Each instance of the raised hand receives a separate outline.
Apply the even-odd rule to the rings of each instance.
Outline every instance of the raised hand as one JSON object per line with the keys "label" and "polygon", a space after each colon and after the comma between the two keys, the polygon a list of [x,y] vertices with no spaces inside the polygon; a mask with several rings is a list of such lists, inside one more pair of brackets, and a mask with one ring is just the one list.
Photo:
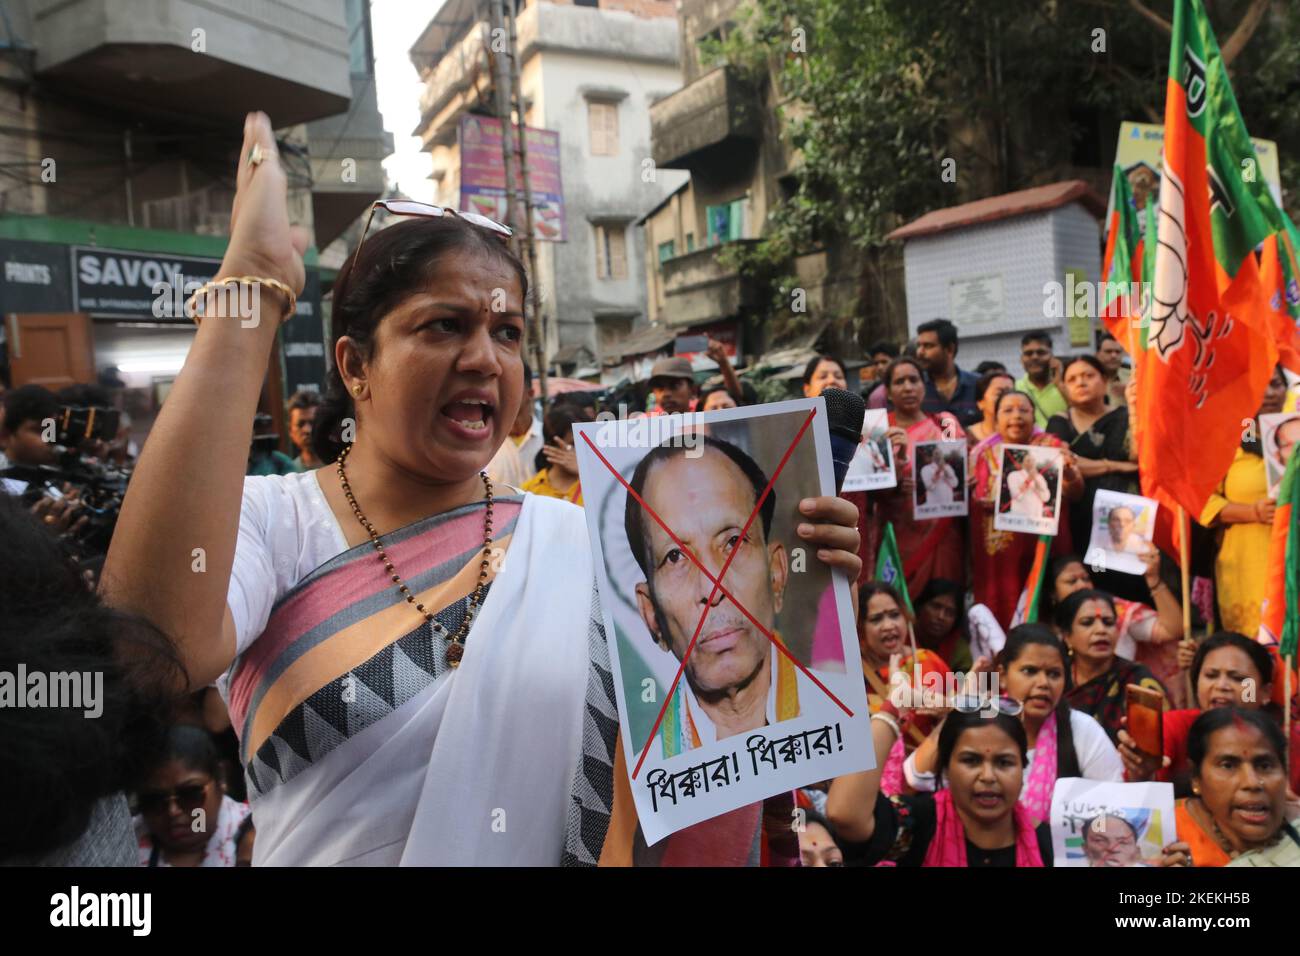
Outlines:
{"label": "raised hand", "polygon": [[[278,279],[300,293],[305,283],[305,270],[302,257],[311,239],[307,231],[290,225],[287,202],[287,180],[281,163],[270,120],[264,112],[252,112],[246,118],[236,179],[237,189],[231,216],[230,241],[224,258],[220,275],[253,275]],[[263,159],[256,165],[248,161],[256,145]]]}
{"label": "raised hand", "polygon": [[579,470],[574,446],[566,443],[558,439],[554,444],[547,444],[542,448],[542,452],[548,463],[572,474],[578,474]]}

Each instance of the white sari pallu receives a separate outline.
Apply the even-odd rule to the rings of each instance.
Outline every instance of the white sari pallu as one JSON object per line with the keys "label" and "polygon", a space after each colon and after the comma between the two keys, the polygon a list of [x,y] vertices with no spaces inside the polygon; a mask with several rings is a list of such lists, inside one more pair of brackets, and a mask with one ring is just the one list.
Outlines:
{"label": "white sari pallu", "polygon": [[594,584],[591,553],[582,510],[564,502],[531,496],[496,498],[497,543],[507,549],[467,638],[461,666],[453,670],[444,662],[448,636],[459,628],[482,561],[482,502],[385,534],[386,549],[420,603],[440,610],[431,626],[399,594],[368,541],[347,551],[314,571],[278,601],[263,634],[237,659],[228,676],[231,719],[239,733],[257,832],[254,865],[595,865],[609,821],[616,712],[608,656]]}

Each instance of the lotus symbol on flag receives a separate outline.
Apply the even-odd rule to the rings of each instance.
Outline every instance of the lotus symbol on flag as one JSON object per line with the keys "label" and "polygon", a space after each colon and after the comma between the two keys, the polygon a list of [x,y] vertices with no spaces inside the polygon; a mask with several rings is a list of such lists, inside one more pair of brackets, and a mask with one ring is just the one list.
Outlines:
{"label": "lotus symbol on flag", "polygon": [[1166,156],[1159,193],[1159,208],[1158,241],[1153,283],[1154,289],[1149,302],[1151,324],[1154,341],[1163,360],[1183,343],[1185,326],[1188,319],[1188,279],[1186,265],[1186,246],[1184,196],[1183,184],[1176,177]]}

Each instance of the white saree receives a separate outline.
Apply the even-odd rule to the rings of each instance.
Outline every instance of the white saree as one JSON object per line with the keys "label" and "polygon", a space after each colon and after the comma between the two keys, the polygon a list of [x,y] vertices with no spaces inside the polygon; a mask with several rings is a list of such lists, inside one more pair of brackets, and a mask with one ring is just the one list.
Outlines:
{"label": "white saree", "polygon": [[607,652],[595,593],[591,551],[582,511],[566,502],[527,495],[502,563],[469,633],[461,667],[444,672],[387,715],[332,745],[304,768],[253,797],[256,866],[316,866],[322,865],[419,866],[594,864],[610,808],[613,731],[616,720]]}

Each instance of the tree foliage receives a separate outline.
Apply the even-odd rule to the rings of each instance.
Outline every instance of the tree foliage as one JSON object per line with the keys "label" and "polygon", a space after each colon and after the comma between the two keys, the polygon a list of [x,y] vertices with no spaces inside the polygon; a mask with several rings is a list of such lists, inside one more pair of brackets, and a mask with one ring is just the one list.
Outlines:
{"label": "tree foliage", "polygon": [[[771,211],[760,242],[728,254],[745,273],[765,284],[773,306],[771,317],[788,324],[792,317],[780,307],[793,280],[792,262],[798,254],[841,242],[868,256],[883,249],[888,231],[930,210],[1078,174],[1079,169],[1109,170],[1121,121],[1161,122],[1170,37],[1153,21],[1172,17],[1172,0],[995,0],[752,0],[738,11],[738,26],[711,51],[762,85],[798,160],[797,191]],[[1233,65],[1236,92],[1251,135],[1278,140],[1285,184],[1300,175],[1300,130],[1295,122],[1300,90],[1300,14],[1282,0],[1273,0],[1258,18],[1260,0],[1206,0],[1222,42],[1248,17],[1259,19]]]}

